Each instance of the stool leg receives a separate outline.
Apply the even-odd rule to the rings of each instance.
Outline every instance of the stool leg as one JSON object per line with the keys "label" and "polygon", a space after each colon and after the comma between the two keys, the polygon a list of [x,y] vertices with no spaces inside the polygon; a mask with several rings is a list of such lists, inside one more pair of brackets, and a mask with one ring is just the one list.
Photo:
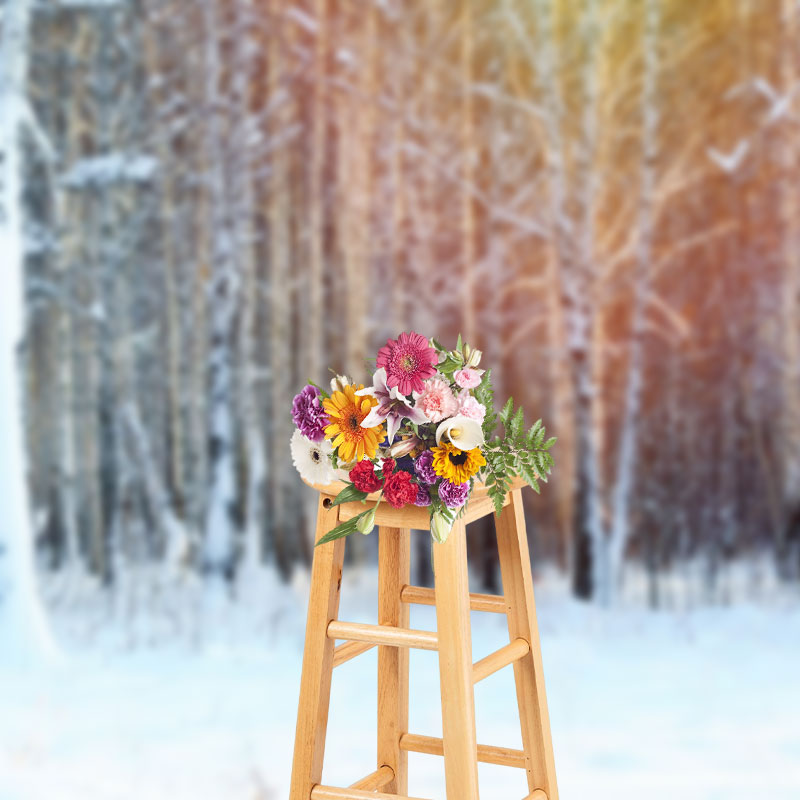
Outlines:
{"label": "stool leg", "polygon": [[558,800],[554,759],[546,697],[543,668],[526,530],[520,488],[512,492],[511,502],[495,520],[504,594],[506,602],[509,633],[512,640],[519,637],[529,641],[530,650],[527,656],[515,662],[513,666],[526,762],[528,785],[531,792],[537,789],[544,790],[548,800]]}
{"label": "stool leg", "polygon": [[465,524],[457,520],[446,542],[433,544],[435,588],[440,674],[444,757],[447,800],[478,800],[477,750],[472,672],[472,657],[469,594]]}
{"label": "stool leg", "polygon": [[[309,800],[312,788],[321,781],[329,705],[335,641],[327,637],[327,624],[337,618],[344,551],[344,537],[314,549],[313,559],[297,722],[289,800]],[[336,526],[338,519],[338,507],[324,508],[324,498],[320,497],[315,541]]]}
{"label": "stool leg", "polygon": [[[385,765],[391,767],[396,777],[381,791],[391,794],[408,795],[408,754],[399,747],[400,736],[408,732],[409,649],[405,647],[378,646],[378,691],[377,720],[378,724],[377,763],[378,768]],[[409,628],[409,605],[400,601],[401,589],[410,582],[410,530],[406,528],[393,528],[381,527],[379,534],[379,591],[378,624],[404,628]]]}

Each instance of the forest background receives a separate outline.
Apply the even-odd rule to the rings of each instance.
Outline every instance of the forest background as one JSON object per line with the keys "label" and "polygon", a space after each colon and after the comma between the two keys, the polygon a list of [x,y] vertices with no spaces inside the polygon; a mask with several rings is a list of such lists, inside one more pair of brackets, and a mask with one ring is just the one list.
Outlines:
{"label": "forest background", "polygon": [[[541,496],[525,497],[536,575],[557,574],[570,595],[602,605],[676,610],[796,597],[800,568],[800,14],[796,0],[466,0],[403,3],[395,0],[7,0],[0,18],[6,94],[15,78],[16,105],[6,105],[4,163],[19,167],[18,193],[6,179],[5,216],[18,220],[22,289],[18,374],[32,526],[26,538],[43,607],[63,636],[86,645],[111,629],[132,648],[169,638],[197,642],[216,624],[230,628],[242,607],[275,621],[258,584],[297,606],[312,553],[314,494],[303,485],[289,460],[291,398],[307,381],[326,382],[332,369],[362,381],[378,347],[404,329],[454,343],[458,334],[483,351],[500,399],[511,395],[558,437],[555,471]],[[476,587],[500,588],[493,530],[474,526],[469,547]],[[375,563],[376,536],[350,539],[347,569]],[[427,536],[418,536],[414,556],[415,583],[431,584]],[[198,611],[210,585],[224,587],[226,610]],[[8,316],[18,296],[2,292],[0,310]]]}

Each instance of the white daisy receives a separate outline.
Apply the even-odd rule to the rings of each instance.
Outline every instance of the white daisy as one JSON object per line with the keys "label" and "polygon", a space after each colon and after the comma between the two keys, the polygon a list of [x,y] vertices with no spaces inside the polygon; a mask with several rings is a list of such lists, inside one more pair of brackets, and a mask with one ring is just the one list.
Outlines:
{"label": "white daisy", "polygon": [[325,485],[331,483],[335,478],[330,458],[332,451],[332,447],[329,441],[313,442],[302,434],[297,428],[292,435],[290,446],[293,464],[303,479],[311,484]]}

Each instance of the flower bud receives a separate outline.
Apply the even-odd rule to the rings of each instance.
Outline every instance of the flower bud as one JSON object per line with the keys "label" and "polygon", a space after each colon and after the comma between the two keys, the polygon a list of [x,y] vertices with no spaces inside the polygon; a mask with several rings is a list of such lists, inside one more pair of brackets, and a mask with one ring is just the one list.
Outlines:
{"label": "flower bud", "polygon": [[451,531],[452,526],[447,521],[439,512],[435,512],[431,518],[431,533],[433,538],[440,543],[444,543],[447,539]]}
{"label": "flower bud", "polygon": [[374,507],[356,520],[356,527],[359,532],[365,535],[369,534],[373,530],[375,522],[375,507]]}
{"label": "flower bud", "polygon": [[477,367],[480,362],[482,355],[482,351],[476,349],[471,351],[470,355],[468,356],[466,366],[472,368]]}
{"label": "flower bud", "polygon": [[350,385],[350,379],[345,375],[338,375],[337,373],[330,383],[332,392],[343,391],[345,386]]}

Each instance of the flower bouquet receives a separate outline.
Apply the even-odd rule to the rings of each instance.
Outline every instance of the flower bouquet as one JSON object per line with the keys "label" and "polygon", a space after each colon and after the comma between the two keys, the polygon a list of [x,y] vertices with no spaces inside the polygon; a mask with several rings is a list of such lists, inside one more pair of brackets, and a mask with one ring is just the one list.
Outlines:
{"label": "flower bouquet", "polygon": [[[462,343],[460,335],[455,349],[449,349],[412,331],[390,340],[378,352],[371,386],[355,384],[345,376],[335,376],[328,391],[310,382],[293,400],[292,415],[296,427],[291,442],[292,460],[304,481],[321,486],[340,478],[348,483],[332,503],[363,501],[374,491],[395,509],[411,504],[430,508],[430,530],[435,541],[445,541],[456,519],[466,510],[476,479],[483,481],[499,515],[513,479],[518,476],[536,490],[554,465],[550,450],[556,438],[546,439],[541,419],[525,432],[522,407],[516,409],[510,397],[498,415],[494,411],[491,371],[479,368],[482,352]],[[335,527],[316,543],[321,544],[357,531],[367,535],[374,528],[375,506]],[[499,415],[503,435],[495,435]]]}

